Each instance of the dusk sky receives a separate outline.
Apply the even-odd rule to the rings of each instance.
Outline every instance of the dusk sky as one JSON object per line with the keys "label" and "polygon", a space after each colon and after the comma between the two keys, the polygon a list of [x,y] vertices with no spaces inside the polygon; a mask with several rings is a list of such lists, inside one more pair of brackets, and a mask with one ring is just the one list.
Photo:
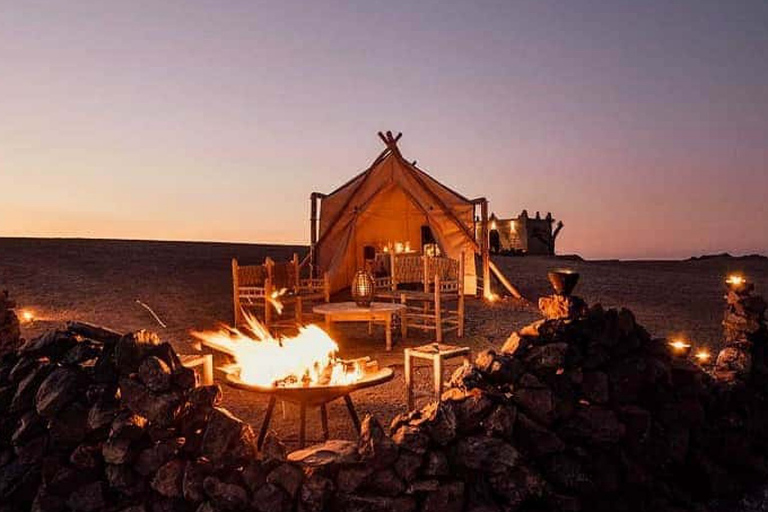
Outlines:
{"label": "dusk sky", "polygon": [[499,217],[546,210],[565,223],[557,251],[593,258],[681,258],[709,252],[768,253],[768,1],[672,0],[336,2],[182,1],[0,1],[0,236],[45,236],[306,243],[309,237],[309,194],[330,191],[364,169],[384,147],[375,132],[387,129],[404,134],[400,144],[403,155],[467,197],[486,196]]}

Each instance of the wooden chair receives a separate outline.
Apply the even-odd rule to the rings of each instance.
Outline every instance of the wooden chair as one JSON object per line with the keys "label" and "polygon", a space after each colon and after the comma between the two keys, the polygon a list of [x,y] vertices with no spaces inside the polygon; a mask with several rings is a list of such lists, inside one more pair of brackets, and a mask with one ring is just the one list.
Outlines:
{"label": "wooden chair", "polygon": [[[444,333],[456,330],[459,337],[463,337],[464,327],[464,257],[463,252],[460,261],[444,257],[437,257],[406,255],[393,256],[391,262],[391,276],[374,279],[377,287],[376,298],[397,300],[406,305],[407,327],[435,332],[435,340],[442,342]],[[420,290],[405,290],[400,287],[406,283],[419,285]]]}
{"label": "wooden chair", "polygon": [[[249,311],[262,321],[268,329],[290,328],[303,323],[305,307],[313,302],[330,300],[330,284],[326,275],[320,278],[302,277],[302,269],[299,263],[298,255],[294,254],[293,258],[286,262],[276,262],[270,258],[266,258],[264,264],[241,266],[236,259],[232,260],[233,302],[235,326],[241,326],[244,322],[243,310]],[[276,303],[281,304],[284,309],[282,315],[276,315]]]}

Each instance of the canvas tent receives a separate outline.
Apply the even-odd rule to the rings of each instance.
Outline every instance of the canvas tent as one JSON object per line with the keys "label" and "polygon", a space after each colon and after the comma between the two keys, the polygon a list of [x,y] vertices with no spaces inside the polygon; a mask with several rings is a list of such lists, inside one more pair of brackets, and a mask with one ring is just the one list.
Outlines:
{"label": "canvas tent", "polygon": [[356,269],[363,268],[365,248],[379,247],[388,242],[407,242],[418,251],[422,247],[425,233],[429,233],[444,254],[454,259],[465,258],[465,294],[476,294],[478,284],[475,261],[475,254],[484,255],[483,266],[487,270],[487,234],[475,240],[475,208],[480,206],[484,218],[487,217],[487,201],[483,198],[471,200],[445,186],[403,158],[397,146],[400,134],[394,137],[388,132],[379,135],[387,146],[369,168],[329,194],[313,193],[311,200],[312,213],[311,230],[311,259],[313,266],[327,272],[334,292],[349,286]]}

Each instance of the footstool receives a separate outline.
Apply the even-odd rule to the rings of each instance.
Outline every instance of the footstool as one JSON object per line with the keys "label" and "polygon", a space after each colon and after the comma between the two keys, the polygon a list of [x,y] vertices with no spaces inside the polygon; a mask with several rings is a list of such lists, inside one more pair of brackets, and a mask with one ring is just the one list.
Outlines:
{"label": "footstool", "polygon": [[[414,399],[417,397],[432,397],[439,402],[443,391],[443,361],[461,357],[467,362],[469,361],[471,352],[469,347],[463,347],[455,346],[439,343],[432,343],[414,348],[408,348],[404,350],[405,368],[405,377],[407,397],[407,404],[410,411],[414,406]],[[433,393],[418,392],[413,389],[414,380],[413,377],[414,359],[423,359],[432,361],[433,369],[434,389]]]}

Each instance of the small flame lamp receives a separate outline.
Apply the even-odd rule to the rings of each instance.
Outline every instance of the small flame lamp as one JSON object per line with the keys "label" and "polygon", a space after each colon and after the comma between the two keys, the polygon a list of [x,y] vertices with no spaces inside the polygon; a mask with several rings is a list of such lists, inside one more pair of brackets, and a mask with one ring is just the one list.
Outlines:
{"label": "small flame lamp", "polygon": [[694,357],[699,365],[704,366],[708,365],[711,361],[711,354],[706,348],[702,348],[697,351],[694,355]]}
{"label": "small flame lamp", "polygon": [[691,351],[692,345],[680,339],[678,339],[669,343],[670,348],[673,356],[680,358],[687,358]]}
{"label": "small flame lamp", "polygon": [[579,273],[569,269],[560,269],[548,272],[548,278],[556,294],[566,297],[570,296],[578,282],[580,277]]}
{"label": "small flame lamp", "polygon": [[747,280],[744,276],[737,274],[730,274],[726,280],[726,283],[729,290],[738,293],[748,292],[751,291],[753,285],[747,281]]}
{"label": "small flame lamp", "polygon": [[364,270],[358,270],[355,274],[352,281],[351,290],[352,298],[359,307],[370,307],[375,292],[374,285],[374,280],[370,273]]}

